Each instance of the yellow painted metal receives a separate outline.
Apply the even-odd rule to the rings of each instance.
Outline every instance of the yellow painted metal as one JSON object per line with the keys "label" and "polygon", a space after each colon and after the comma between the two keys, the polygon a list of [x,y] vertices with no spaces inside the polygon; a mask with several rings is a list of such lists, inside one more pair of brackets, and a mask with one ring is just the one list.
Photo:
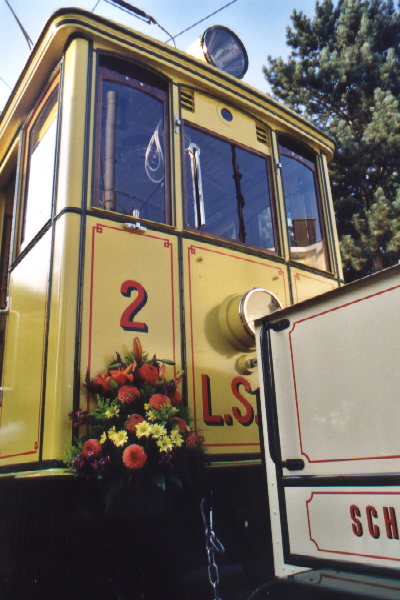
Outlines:
{"label": "yellow painted metal", "polygon": [[[116,350],[124,357],[132,348],[133,337],[139,337],[144,350],[161,359],[171,359],[177,366],[167,368],[167,377],[172,377],[182,369],[181,358],[178,246],[176,237],[163,232],[148,231],[144,233],[126,231],[121,224],[89,217],[87,225],[85,272],[84,310],[82,332],[81,372],[83,377],[88,368],[91,378],[104,371],[114,359]],[[87,396],[82,388],[81,404],[86,406]]]}
{"label": "yellow painted metal", "polygon": [[[244,377],[237,364],[238,359],[243,355],[243,351],[236,348],[225,338],[219,324],[219,310],[226,298],[234,294],[242,294],[254,287],[263,287],[274,293],[284,306],[289,305],[289,288],[287,272],[285,267],[271,260],[250,256],[229,249],[219,248],[203,242],[184,240],[183,245],[184,290],[186,322],[186,340],[188,396],[198,431],[205,436],[205,444],[211,454],[239,454],[259,451],[258,427],[255,419],[256,399],[252,394],[258,387],[258,370]],[[255,358],[255,351],[248,350],[248,359]]]}
{"label": "yellow painted metal", "polygon": [[[255,350],[256,345],[254,324],[255,320],[269,314],[283,307],[272,293],[262,288],[253,288],[243,295],[235,294],[226,298],[221,305],[219,312],[219,323],[224,337],[236,348],[243,351]],[[246,364],[246,360],[240,370],[243,372]]]}
{"label": "yellow painted metal", "polygon": [[42,459],[60,458],[66,444],[71,441],[71,425],[67,416],[73,407],[74,364],[75,359],[76,319],[78,300],[79,242],[81,219],[79,215],[68,213],[60,217],[55,223],[54,242],[54,255],[52,275],[51,300],[50,305],[46,381],[46,391],[44,409],[43,449]]}
{"label": "yellow painted metal", "polygon": [[321,154],[321,159],[324,179],[327,183],[326,188],[326,201],[328,205],[328,222],[331,221],[330,225],[332,242],[330,251],[331,261],[335,261],[337,263],[331,267],[332,272],[336,271],[339,278],[343,281],[344,279],[343,268],[341,260],[341,255],[340,251],[338,234],[336,226],[335,215],[331,190],[329,183],[329,176],[327,158],[325,154]]}
{"label": "yellow painted metal", "polygon": [[[287,232],[287,222],[286,213],[283,190],[282,181],[276,168],[273,171],[273,182],[272,182],[275,195],[275,200],[277,219],[277,226],[279,233],[279,255],[283,257],[288,261],[290,258],[289,242]],[[271,137],[272,155],[274,167],[279,163],[279,153],[277,135],[275,131],[271,131]]]}
{"label": "yellow painted metal", "polygon": [[[233,139],[237,142],[258,151],[269,155],[271,152],[270,144],[262,143],[257,139],[256,132],[256,121],[254,117],[250,116],[229,103],[193,90],[195,111],[191,111],[182,109],[182,117],[192,123],[205,127],[209,130],[226,138]],[[223,108],[228,109],[232,116],[232,120],[228,121],[222,117],[221,112]]]}
{"label": "yellow painted metal", "polygon": [[76,39],[70,43],[65,55],[63,79],[62,116],[61,124],[59,173],[58,180],[57,207],[58,212],[69,206],[82,206],[82,186],[85,150],[84,143],[87,116],[86,109],[88,78],[88,40]]}
{"label": "yellow painted metal", "polygon": [[322,274],[291,267],[290,272],[292,284],[293,300],[294,304],[298,303],[313,297],[333,290],[338,287],[338,283],[335,279],[326,277]]}
{"label": "yellow painted metal", "polygon": [[40,440],[41,412],[43,385],[43,370],[45,351],[46,306],[47,304],[51,246],[51,232],[47,232],[13,270],[10,279],[11,310],[8,319],[6,334],[5,355],[3,374],[3,402],[0,429],[0,466],[17,462],[21,463],[37,461]]}

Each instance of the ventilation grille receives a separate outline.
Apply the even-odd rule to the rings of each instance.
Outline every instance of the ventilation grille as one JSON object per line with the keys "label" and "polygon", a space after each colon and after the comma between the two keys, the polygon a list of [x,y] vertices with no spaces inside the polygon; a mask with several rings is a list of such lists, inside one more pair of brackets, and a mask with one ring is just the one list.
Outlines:
{"label": "ventilation grille", "polygon": [[256,124],[256,133],[257,139],[259,142],[267,145],[270,146],[270,139],[269,130],[265,127],[261,125]]}
{"label": "ventilation grille", "polygon": [[193,112],[194,112],[195,108],[194,101],[194,93],[192,90],[188,89],[181,89],[181,107],[186,110]]}

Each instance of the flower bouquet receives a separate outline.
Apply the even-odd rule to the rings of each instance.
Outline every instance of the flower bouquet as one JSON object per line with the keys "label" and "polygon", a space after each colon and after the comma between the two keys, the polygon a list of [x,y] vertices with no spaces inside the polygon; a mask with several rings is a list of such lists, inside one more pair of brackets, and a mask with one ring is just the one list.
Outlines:
{"label": "flower bouquet", "polygon": [[97,375],[92,381],[87,374],[85,386],[94,397],[96,405],[91,413],[80,409],[69,413],[75,429],[85,426],[87,434],[65,449],[63,460],[71,472],[80,477],[103,479],[112,484],[114,490],[111,495],[116,494],[124,484],[130,481],[151,482],[164,490],[167,479],[181,486],[184,479],[190,479],[191,466],[197,464],[202,455],[203,438],[191,430],[189,410],[183,403],[181,394],[178,389],[183,373],[178,374],[173,380],[165,380],[166,365],[174,365],[171,361],[157,359],[155,355],[151,358],[143,351],[139,339],[135,337],[132,350],[123,361],[119,353],[104,374]]}

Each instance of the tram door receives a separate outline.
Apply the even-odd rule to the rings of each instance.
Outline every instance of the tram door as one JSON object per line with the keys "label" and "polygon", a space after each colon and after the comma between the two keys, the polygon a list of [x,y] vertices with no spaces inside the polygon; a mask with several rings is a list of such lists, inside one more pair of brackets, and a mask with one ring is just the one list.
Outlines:
{"label": "tram door", "polygon": [[398,315],[400,300],[400,267],[396,266],[373,276],[275,314],[261,328],[260,344],[264,383],[263,414],[266,462],[271,502],[271,521],[283,549],[275,548],[275,555],[281,557],[281,570],[287,564],[300,566],[335,565],[342,561],[394,568],[399,568],[400,487],[397,474],[400,470],[400,415],[398,398],[400,386],[400,371],[397,364],[400,353],[400,326]]}
{"label": "tram door", "polygon": [[44,396],[44,370],[46,350],[46,329],[51,257],[52,235],[51,223],[53,192],[54,167],[57,127],[57,85],[55,81],[34,112],[26,128],[25,135],[26,142],[22,160],[23,182],[18,213],[15,223],[13,263],[10,272],[7,292],[7,267],[11,238],[11,182],[6,189],[7,202],[3,228],[2,269],[2,307],[7,293],[10,299],[7,314],[1,317],[8,322],[2,326],[1,335],[5,330],[0,441],[0,466],[6,465],[18,459],[20,463],[38,460],[39,452],[42,404]]}

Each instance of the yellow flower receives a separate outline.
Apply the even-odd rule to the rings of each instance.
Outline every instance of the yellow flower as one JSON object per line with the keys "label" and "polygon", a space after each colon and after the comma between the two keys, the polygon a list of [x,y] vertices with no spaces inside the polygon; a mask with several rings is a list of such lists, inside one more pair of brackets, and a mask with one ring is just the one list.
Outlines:
{"label": "yellow flower", "polygon": [[146,414],[148,420],[152,422],[157,420],[158,416],[154,410],[148,410]]}
{"label": "yellow flower", "polygon": [[100,443],[103,444],[104,444],[107,439],[107,433],[105,432],[104,431],[101,435],[100,439]]}
{"label": "yellow flower", "polygon": [[152,432],[152,427],[148,422],[144,421],[142,422],[137,424],[136,427],[136,435],[138,438],[141,437],[146,436],[144,437],[149,437]]}
{"label": "yellow flower", "polygon": [[182,446],[184,440],[180,432],[180,429],[176,428],[174,428],[171,433],[170,436],[171,441],[175,446],[180,447]]}
{"label": "yellow flower", "polygon": [[156,443],[160,450],[165,452],[169,451],[173,449],[173,445],[171,442],[170,438],[168,436],[164,436],[160,438],[159,438]]}
{"label": "yellow flower", "polygon": [[167,432],[167,431],[163,425],[155,424],[154,423],[151,427],[151,434],[153,438],[157,439],[163,436],[166,436]]}
{"label": "yellow flower", "polygon": [[107,419],[110,419],[114,417],[119,415],[120,410],[119,409],[117,406],[112,406],[106,410],[104,414]]}
{"label": "yellow flower", "polygon": [[150,406],[150,403],[145,403],[144,405],[144,409],[147,410],[149,410]]}
{"label": "yellow flower", "polygon": [[114,424],[114,426],[108,430],[108,438],[111,439],[112,439],[116,432],[116,428]]}
{"label": "yellow flower", "polygon": [[128,439],[127,432],[123,430],[117,432],[114,430],[110,436],[110,432],[109,431],[109,436],[110,438],[117,447],[121,447],[125,445],[127,443]]}

